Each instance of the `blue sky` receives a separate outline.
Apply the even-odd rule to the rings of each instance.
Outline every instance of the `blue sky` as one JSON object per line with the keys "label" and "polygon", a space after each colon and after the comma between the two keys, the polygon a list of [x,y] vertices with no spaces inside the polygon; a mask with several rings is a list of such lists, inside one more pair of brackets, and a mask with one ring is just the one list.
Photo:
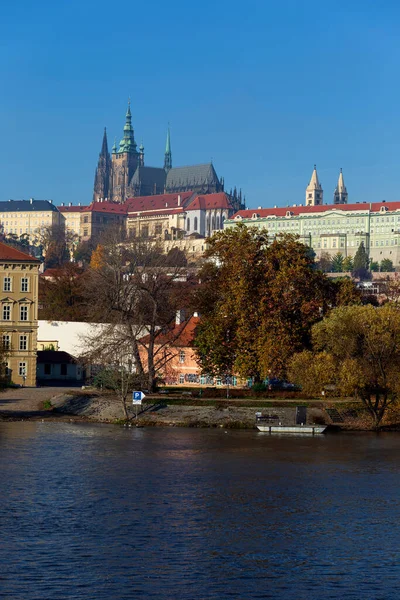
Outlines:
{"label": "blue sky", "polygon": [[196,3],[180,0],[121,3],[78,0],[39,1],[24,0],[1,7],[0,64],[0,198],[51,198],[56,202],[88,203],[91,199],[94,172],[101,144],[103,126],[107,126],[110,142],[121,137],[127,100],[130,95],[136,142],[144,141],[146,165],[162,166],[167,125],[170,121],[174,166],[213,161],[219,176],[224,175],[227,189],[235,185],[245,192],[249,207],[295,204],[304,201],[304,191],[316,162],[326,201],[330,203],[340,166],[343,170],[350,201],[400,200],[399,44],[400,4],[390,1],[344,0],[249,0],[245,3],[232,0],[205,0]]}

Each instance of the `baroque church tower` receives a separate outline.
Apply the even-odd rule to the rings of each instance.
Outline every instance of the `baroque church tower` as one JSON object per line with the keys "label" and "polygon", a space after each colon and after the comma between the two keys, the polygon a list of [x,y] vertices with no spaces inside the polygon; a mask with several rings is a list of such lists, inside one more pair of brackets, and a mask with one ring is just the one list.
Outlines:
{"label": "baroque church tower", "polygon": [[311,178],[310,182],[306,189],[306,203],[305,201],[306,206],[314,206],[323,204],[323,190],[318,178],[317,170],[316,169],[316,165],[314,165],[314,169]]}
{"label": "baroque church tower", "polygon": [[98,164],[95,173],[93,201],[98,201],[108,199],[110,195],[111,159],[108,150],[106,127],[104,131],[102,146],[99,156]]}
{"label": "baroque church tower", "polygon": [[348,200],[348,195],[346,187],[344,183],[343,172],[342,174],[342,169],[341,167],[338,181],[336,189],[335,187],[334,196],[334,204],[347,204]]}
{"label": "baroque church tower", "polygon": [[123,203],[130,194],[129,184],[138,166],[144,164],[144,149],[142,144],[138,152],[134,136],[130,106],[129,100],[124,129],[123,137],[120,142],[119,148],[114,144],[112,151],[112,163],[110,183],[111,194],[110,195],[113,202]]}

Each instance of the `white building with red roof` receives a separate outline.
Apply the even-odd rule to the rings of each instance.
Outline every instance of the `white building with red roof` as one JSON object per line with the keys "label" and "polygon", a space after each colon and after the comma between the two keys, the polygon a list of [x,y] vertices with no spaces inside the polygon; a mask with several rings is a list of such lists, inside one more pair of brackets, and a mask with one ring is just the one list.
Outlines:
{"label": "white building with red roof", "polygon": [[382,202],[307,206],[297,205],[282,207],[249,209],[239,211],[224,223],[224,228],[234,227],[239,223],[260,228],[266,228],[272,238],[283,233],[290,233],[298,235],[303,242],[311,246],[319,257],[324,253],[333,256],[339,252],[345,257],[354,256],[362,241],[372,261],[380,262],[384,259],[390,259],[396,267],[400,267],[400,202],[387,202]]}

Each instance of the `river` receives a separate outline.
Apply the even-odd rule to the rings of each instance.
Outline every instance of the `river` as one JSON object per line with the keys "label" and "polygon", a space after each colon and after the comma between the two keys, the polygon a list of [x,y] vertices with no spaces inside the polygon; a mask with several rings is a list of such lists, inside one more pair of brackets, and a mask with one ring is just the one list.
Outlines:
{"label": "river", "polygon": [[276,437],[251,431],[177,429],[171,428],[129,429],[106,425],[28,422],[4,423],[0,423],[0,598],[34,600],[203,599],[243,599],[280,598],[286,600],[325,598],[385,600],[399,598],[400,557],[399,540],[400,434],[336,434],[312,437]]}

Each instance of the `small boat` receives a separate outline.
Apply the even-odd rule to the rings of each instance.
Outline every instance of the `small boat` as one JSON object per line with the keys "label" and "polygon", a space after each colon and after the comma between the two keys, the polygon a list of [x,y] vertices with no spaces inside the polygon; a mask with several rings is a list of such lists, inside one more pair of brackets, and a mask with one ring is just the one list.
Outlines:
{"label": "small boat", "polygon": [[258,430],[262,432],[278,434],[309,434],[313,435],[320,434],[324,433],[327,427],[326,425],[284,425],[261,423],[255,423]]}
{"label": "small boat", "polygon": [[298,423],[291,425],[282,425],[277,415],[263,415],[259,411],[256,414],[256,426],[259,431],[268,433],[291,434],[306,434],[310,435],[321,434],[327,429],[327,425],[322,425],[302,423]]}

